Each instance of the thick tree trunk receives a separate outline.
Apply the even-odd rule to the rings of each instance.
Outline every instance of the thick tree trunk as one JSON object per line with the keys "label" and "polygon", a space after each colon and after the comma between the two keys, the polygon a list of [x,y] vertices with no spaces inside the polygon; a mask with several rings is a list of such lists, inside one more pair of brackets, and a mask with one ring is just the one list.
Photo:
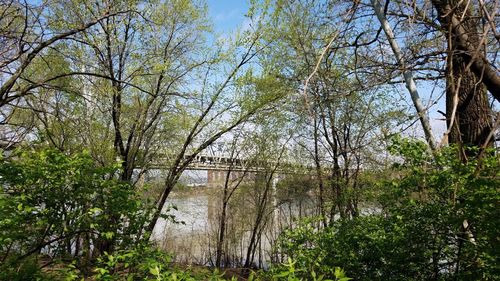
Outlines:
{"label": "thick tree trunk", "polygon": [[[492,129],[492,111],[489,105],[486,89],[480,77],[473,72],[472,66],[474,58],[480,55],[484,48],[481,44],[481,40],[478,29],[479,21],[473,14],[473,5],[465,6],[467,1],[449,0],[431,0],[438,13],[440,22],[443,30],[448,39],[448,47],[449,51],[447,64],[446,97],[447,123],[450,133],[448,137],[449,143],[467,146],[479,146],[483,145]],[[463,45],[464,35],[468,46]],[[453,119],[452,115],[456,106],[456,113]]]}
{"label": "thick tree trunk", "polygon": [[[466,69],[467,65],[460,55],[454,55],[449,61],[447,82],[446,95],[447,127],[452,129],[448,137],[449,143],[460,144],[467,146],[479,146],[483,145],[492,129],[492,112],[488,100],[485,87],[477,80],[479,80],[471,71]],[[452,112],[456,105],[456,113],[454,123],[452,125]],[[457,104],[455,105],[455,94],[458,97]]]}

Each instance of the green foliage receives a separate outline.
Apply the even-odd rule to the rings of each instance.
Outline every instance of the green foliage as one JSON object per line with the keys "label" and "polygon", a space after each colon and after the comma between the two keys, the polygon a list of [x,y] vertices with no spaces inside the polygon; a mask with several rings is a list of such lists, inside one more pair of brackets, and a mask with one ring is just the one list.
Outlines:
{"label": "green foliage", "polygon": [[20,263],[16,262],[15,260],[9,259],[3,262],[0,266],[0,280],[19,281],[35,280],[40,281],[47,280],[51,280],[51,278],[44,274],[43,274],[38,265],[36,259],[30,258]]}
{"label": "green foliage", "polygon": [[99,281],[122,280],[134,280],[179,281],[210,280],[216,281],[220,280],[224,280],[223,275],[216,270],[203,270],[199,272],[195,272],[189,269],[183,269],[175,268],[171,262],[171,256],[148,245],[143,245],[133,249],[124,251],[116,252],[113,254],[107,254],[99,259],[98,265],[95,269],[95,273],[94,280]]}
{"label": "green foliage", "polygon": [[86,152],[70,156],[56,150],[48,149],[40,151],[26,151],[12,155],[9,159],[0,159],[0,170],[2,190],[0,197],[0,259],[14,261],[12,265],[5,264],[1,266],[9,267],[23,266],[24,259],[32,255],[44,254],[54,257],[79,257],[79,262],[84,263],[96,256],[111,245],[116,248],[125,247],[140,238],[136,236],[144,220],[147,209],[140,201],[129,184],[117,180],[112,177],[118,171],[118,166],[102,168],[95,165],[91,157]]}
{"label": "green foliage", "polygon": [[396,138],[391,150],[400,157],[392,172],[392,179],[379,182],[381,194],[377,202],[382,206],[379,213],[355,218],[351,220],[338,220],[330,227],[318,230],[314,221],[307,221],[295,229],[285,232],[280,243],[281,249],[296,262],[295,267],[319,274],[324,274],[327,278],[332,276],[332,268],[339,267],[343,268],[356,280],[499,280],[500,268],[498,260],[500,245],[498,238],[500,234],[498,226],[500,219],[499,203],[500,169],[498,158],[494,156],[486,157],[479,171],[476,159],[469,159],[468,164],[458,160],[456,148],[447,148],[434,155],[428,153],[425,145],[420,142]]}
{"label": "green foliage", "polygon": [[288,258],[288,262],[276,267],[271,270],[271,280],[281,280],[296,281],[303,280],[326,281],[347,281],[353,279],[346,277],[344,270],[338,267],[331,269],[332,274],[332,279],[326,278],[324,274],[318,275],[314,269],[310,270],[305,267],[296,267],[297,262],[292,260],[291,258]]}
{"label": "green foliage", "polygon": [[[155,280],[159,281],[182,280],[190,281],[199,280],[209,280],[213,281],[226,280],[224,272],[220,272],[216,269],[212,270],[208,269],[196,270],[175,268],[172,264],[170,256],[149,246],[140,246],[135,249],[117,252],[112,255],[108,254],[99,259],[98,265],[95,270],[94,280],[98,281],[123,280]],[[306,272],[302,269],[296,269],[295,262],[289,259],[288,263],[274,267],[268,272],[259,271],[251,273],[248,279],[256,281],[263,280],[288,280],[293,281],[297,280],[334,281],[347,281],[352,279],[346,277],[344,271],[339,268],[332,269],[334,279],[325,279],[323,275],[318,275],[314,272]],[[307,278],[300,278],[300,272]],[[234,276],[229,280],[236,280]]]}
{"label": "green foliage", "polygon": [[118,251],[111,254],[106,253],[103,257],[99,258],[97,267],[94,269],[95,273],[94,280],[193,280],[186,278],[188,274],[183,275],[179,273],[169,270],[165,270],[171,260],[170,256],[151,247],[147,246],[140,246],[130,250]]}

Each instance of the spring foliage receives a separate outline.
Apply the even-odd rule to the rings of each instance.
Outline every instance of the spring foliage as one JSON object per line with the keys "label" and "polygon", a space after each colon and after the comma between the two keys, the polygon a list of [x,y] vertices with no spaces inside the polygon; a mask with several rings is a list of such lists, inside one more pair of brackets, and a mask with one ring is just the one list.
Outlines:
{"label": "spring foliage", "polygon": [[297,262],[297,267],[331,276],[335,267],[342,267],[356,280],[496,280],[500,274],[498,259],[500,246],[499,239],[500,235],[498,227],[500,215],[498,208],[500,197],[498,190],[500,183],[498,158],[494,156],[483,158],[480,171],[476,160],[472,160],[465,164],[457,157],[456,149],[448,148],[434,155],[429,154],[424,143],[396,138],[390,150],[401,158],[388,172],[390,179],[377,182],[375,187],[378,193],[376,203],[380,211],[374,214],[361,216],[353,219],[337,220],[329,227],[318,230],[315,221],[306,221],[298,227],[285,232],[281,241],[281,249]]}

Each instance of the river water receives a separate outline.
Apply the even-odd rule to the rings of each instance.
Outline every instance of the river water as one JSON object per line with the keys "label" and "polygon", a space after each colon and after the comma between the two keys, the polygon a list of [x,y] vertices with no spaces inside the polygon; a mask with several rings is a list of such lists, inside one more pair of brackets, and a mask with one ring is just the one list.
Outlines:
{"label": "river water", "polygon": [[[171,215],[172,219],[160,219],[155,228],[152,236],[155,242],[162,248],[175,255],[175,261],[185,263],[192,263],[210,265],[214,264],[215,250],[215,245],[218,235],[221,200],[220,189],[215,187],[210,188],[198,186],[182,192],[172,192],[164,207],[164,213]],[[272,252],[272,246],[283,228],[290,226],[297,220],[298,216],[312,215],[310,208],[312,201],[308,198],[299,204],[292,202],[281,203],[276,208],[276,200],[269,200],[270,210],[264,218],[266,225],[262,234],[262,238],[258,244],[256,254],[255,265],[265,267],[271,258]],[[255,206],[250,202],[242,203],[238,202],[229,209],[227,232],[226,254],[232,258],[231,265],[237,266],[244,263],[247,249],[255,218],[251,210]]]}
{"label": "river water", "polygon": [[[217,241],[222,200],[222,187],[205,187],[207,177],[202,173],[198,172],[189,174],[181,179],[183,188],[174,189],[164,206],[163,213],[170,215],[170,219],[160,219],[155,227],[152,237],[155,242],[161,247],[174,255],[177,262],[210,265],[215,264],[215,246]],[[317,204],[313,199],[317,196],[308,191],[291,195],[289,193],[281,194],[275,190],[275,185],[267,202],[262,231],[254,261],[255,266],[266,267],[270,260],[276,261],[276,257],[272,247],[283,230],[297,225],[301,218],[318,215]],[[226,266],[240,266],[244,263],[248,246],[255,221],[259,190],[242,188],[241,192],[236,192],[231,199],[227,218],[226,237],[223,250],[228,260]],[[379,208],[373,207],[366,207],[361,209],[361,215],[379,212]]]}

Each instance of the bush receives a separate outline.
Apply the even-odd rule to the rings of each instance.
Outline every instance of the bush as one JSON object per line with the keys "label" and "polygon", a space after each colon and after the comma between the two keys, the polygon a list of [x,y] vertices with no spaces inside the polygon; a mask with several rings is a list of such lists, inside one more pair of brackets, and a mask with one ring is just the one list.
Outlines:
{"label": "bush", "polygon": [[46,150],[17,153],[8,159],[0,159],[0,169],[2,192],[0,196],[0,260],[4,261],[11,260],[10,266],[5,261],[2,267],[14,266],[13,262],[22,263],[24,259],[42,254],[51,258],[70,258],[77,257],[81,264],[96,258],[104,251],[114,248],[126,247],[139,238],[137,235],[144,219],[144,207],[131,186],[114,178],[119,166],[101,168],[96,166],[87,152],[69,156],[57,150],[47,149]]}
{"label": "bush", "polygon": [[332,278],[332,269],[338,267],[344,268],[354,280],[500,280],[499,250],[500,198],[499,160],[491,154],[482,159],[480,168],[477,160],[471,159],[466,163],[459,161],[455,148],[448,148],[435,155],[428,154],[425,145],[415,142],[397,139],[392,149],[402,160],[394,167],[392,180],[378,182],[381,192],[377,203],[383,206],[380,213],[355,218],[351,220],[338,220],[330,227],[318,230],[314,222],[306,221],[298,228],[285,232],[281,238],[280,249],[296,262],[296,267]]}

